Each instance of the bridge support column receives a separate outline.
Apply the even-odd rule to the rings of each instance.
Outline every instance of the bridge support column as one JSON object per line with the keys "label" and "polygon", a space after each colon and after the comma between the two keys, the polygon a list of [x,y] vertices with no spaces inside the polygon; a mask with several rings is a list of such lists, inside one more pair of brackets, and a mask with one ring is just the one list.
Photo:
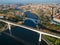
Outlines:
{"label": "bridge support column", "polygon": [[42,33],[41,35],[40,33],[39,40],[39,45],[40,45],[42,39],[41,38]]}
{"label": "bridge support column", "polygon": [[11,25],[9,24],[8,23],[8,26],[9,30],[11,36],[12,34],[11,29]]}
{"label": "bridge support column", "polygon": [[40,32],[39,41],[40,42],[41,42],[41,38],[42,34]]}

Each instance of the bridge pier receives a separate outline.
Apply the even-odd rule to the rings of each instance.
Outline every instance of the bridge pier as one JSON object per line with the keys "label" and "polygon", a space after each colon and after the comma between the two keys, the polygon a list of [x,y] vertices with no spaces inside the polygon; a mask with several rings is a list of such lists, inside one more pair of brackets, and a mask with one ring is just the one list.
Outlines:
{"label": "bridge pier", "polygon": [[11,25],[9,23],[8,26],[10,35],[12,35],[11,29]]}
{"label": "bridge pier", "polygon": [[40,43],[41,41],[42,37],[41,39],[42,34],[40,32],[39,41]]}
{"label": "bridge pier", "polygon": [[42,34],[40,34],[39,39],[39,45],[40,45],[42,38],[41,39]]}

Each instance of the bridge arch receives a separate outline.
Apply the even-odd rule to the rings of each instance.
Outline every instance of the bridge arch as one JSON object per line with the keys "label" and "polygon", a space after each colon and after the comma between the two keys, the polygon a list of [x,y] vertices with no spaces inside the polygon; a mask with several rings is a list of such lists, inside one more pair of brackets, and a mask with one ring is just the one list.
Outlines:
{"label": "bridge arch", "polygon": [[[38,25],[36,21],[34,19],[26,18],[24,20],[24,24],[28,26],[35,27]],[[32,26],[33,25],[35,26]]]}
{"label": "bridge arch", "polygon": [[28,18],[24,18],[23,20],[25,23],[26,20],[30,20],[36,24],[37,24],[37,21],[34,19]]}

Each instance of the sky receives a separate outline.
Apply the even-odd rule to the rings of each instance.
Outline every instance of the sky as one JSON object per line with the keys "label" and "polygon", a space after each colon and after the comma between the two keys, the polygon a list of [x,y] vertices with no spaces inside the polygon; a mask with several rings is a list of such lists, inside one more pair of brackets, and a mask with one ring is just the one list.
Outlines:
{"label": "sky", "polygon": [[0,0],[0,3],[43,3],[41,2],[46,3],[60,3],[60,0]]}

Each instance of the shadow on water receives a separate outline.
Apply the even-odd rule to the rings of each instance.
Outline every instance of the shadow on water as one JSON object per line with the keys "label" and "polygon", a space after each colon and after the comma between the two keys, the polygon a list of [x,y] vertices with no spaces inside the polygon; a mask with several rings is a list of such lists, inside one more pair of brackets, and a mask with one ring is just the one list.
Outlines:
{"label": "shadow on water", "polygon": [[36,25],[32,20],[28,19],[24,21],[23,25],[30,26],[28,27],[36,28]]}
{"label": "shadow on water", "polygon": [[3,45],[24,45],[24,44],[17,41],[13,38],[9,36],[4,34],[3,32],[0,36],[0,44]]}

